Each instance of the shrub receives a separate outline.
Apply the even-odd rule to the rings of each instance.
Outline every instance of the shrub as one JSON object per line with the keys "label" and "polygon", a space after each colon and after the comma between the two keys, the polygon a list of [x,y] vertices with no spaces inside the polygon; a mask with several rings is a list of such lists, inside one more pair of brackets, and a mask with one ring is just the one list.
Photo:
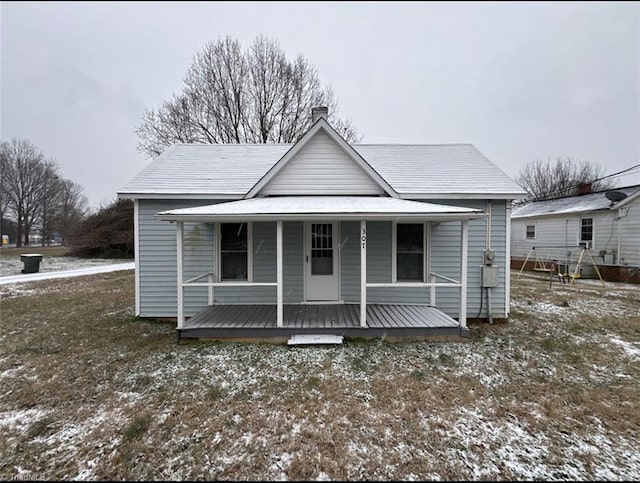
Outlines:
{"label": "shrub", "polygon": [[68,244],[71,248],[70,255],[81,257],[126,258],[134,258],[134,208],[132,200],[117,200],[82,221],[70,236]]}

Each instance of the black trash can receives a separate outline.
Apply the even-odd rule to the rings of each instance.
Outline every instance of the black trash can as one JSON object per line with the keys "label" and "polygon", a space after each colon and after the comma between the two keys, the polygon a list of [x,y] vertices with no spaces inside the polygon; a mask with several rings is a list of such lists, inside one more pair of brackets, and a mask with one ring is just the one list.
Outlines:
{"label": "black trash can", "polygon": [[21,273],[35,273],[39,272],[39,265],[42,260],[43,256],[40,254],[21,254],[21,260],[24,264],[24,268]]}

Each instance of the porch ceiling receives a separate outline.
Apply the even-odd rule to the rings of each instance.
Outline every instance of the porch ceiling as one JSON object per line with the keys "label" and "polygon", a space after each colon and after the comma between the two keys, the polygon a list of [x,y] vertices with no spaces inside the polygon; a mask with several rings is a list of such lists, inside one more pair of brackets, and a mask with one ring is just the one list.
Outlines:
{"label": "porch ceiling", "polygon": [[158,213],[156,217],[162,221],[212,222],[217,221],[273,221],[318,219],[371,220],[465,220],[487,216],[482,210],[384,197],[352,196],[285,196],[281,197],[254,198],[191,208],[171,210]]}

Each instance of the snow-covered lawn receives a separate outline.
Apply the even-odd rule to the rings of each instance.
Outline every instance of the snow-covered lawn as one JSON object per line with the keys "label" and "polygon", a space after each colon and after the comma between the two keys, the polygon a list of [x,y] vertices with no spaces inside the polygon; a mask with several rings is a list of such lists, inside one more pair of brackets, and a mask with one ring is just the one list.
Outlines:
{"label": "snow-covered lawn", "polygon": [[182,479],[283,480],[640,480],[640,416],[636,407],[640,398],[640,286],[608,283],[605,289],[586,282],[574,288],[554,286],[530,276],[513,282],[512,317],[506,322],[472,324],[470,342],[418,342],[390,344],[384,341],[347,340],[343,346],[297,347],[232,342],[176,344],[174,323],[140,320],[133,316],[133,275],[132,271],[24,284],[33,293],[2,300],[0,345],[0,479]]}
{"label": "snow-covered lawn", "polygon": [[90,264],[82,267],[79,263],[77,268],[55,271],[45,271],[9,276],[0,277],[0,285],[10,286],[8,292],[11,296],[17,294],[22,294],[21,286],[28,282],[57,279],[64,279],[73,277],[84,276],[123,270],[131,270],[135,269],[135,262],[124,262],[119,261],[118,263],[105,264],[99,263]]}
{"label": "snow-covered lawn", "polygon": [[[44,273],[82,269],[93,267],[98,267],[126,262],[129,260],[117,259],[89,259],[65,256],[44,256],[39,265],[39,273]],[[0,277],[13,276],[20,276],[24,265],[19,256],[4,256],[0,255]],[[37,248],[32,251],[38,253]],[[21,274],[24,275],[32,275],[30,274]]]}

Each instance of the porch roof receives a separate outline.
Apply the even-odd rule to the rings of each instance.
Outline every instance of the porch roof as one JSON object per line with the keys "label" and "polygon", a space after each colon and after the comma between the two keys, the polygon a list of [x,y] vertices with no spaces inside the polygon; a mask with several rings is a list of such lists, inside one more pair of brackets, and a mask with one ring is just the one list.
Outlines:
{"label": "porch roof", "polygon": [[157,218],[164,221],[204,222],[223,221],[273,221],[318,219],[387,220],[436,220],[440,221],[465,220],[487,216],[482,210],[384,197],[346,196],[285,196],[279,197],[255,198],[197,207],[164,211],[157,214]]}

